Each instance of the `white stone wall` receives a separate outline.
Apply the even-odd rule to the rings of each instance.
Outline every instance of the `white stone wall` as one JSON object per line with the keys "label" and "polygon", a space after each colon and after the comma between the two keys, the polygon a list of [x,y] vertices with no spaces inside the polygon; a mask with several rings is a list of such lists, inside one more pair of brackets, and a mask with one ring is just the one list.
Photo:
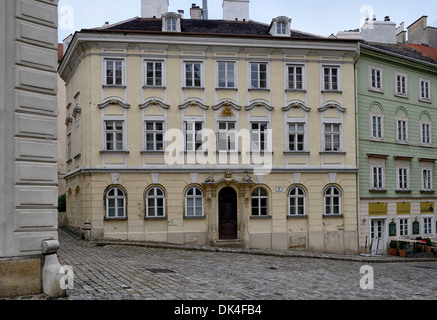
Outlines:
{"label": "white stone wall", "polygon": [[57,139],[57,32],[58,14],[57,10],[58,0],[2,0],[0,4],[0,66],[3,71],[0,77],[0,257],[14,257],[42,254],[42,241],[57,238]]}

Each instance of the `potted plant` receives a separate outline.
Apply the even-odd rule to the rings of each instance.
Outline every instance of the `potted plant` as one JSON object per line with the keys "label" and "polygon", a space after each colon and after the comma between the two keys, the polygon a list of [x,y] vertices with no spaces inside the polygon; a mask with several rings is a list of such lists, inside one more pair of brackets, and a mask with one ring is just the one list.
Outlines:
{"label": "potted plant", "polygon": [[398,243],[397,241],[392,240],[389,245],[390,249],[390,254],[394,256],[396,256],[397,255]]}
{"label": "potted plant", "polygon": [[407,255],[407,251],[408,243],[404,241],[400,241],[402,242],[399,242],[399,256],[402,257],[406,257]]}
{"label": "potted plant", "polygon": [[427,238],[426,241],[425,252],[427,253],[431,253],[432,243],[430,238]]}

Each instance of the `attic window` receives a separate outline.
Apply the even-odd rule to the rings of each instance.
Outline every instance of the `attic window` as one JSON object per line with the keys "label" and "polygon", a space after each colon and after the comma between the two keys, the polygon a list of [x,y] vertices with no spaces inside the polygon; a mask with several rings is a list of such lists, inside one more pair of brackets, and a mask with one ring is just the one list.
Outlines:
{"label": "attic window", "polygon": [[166,22],[166,30],[169,31],[176,31],[176,29],[177,19],[173,18],[168,18]]}
{"label": "attic window", "polygon": [[286,33],[286,26],[287,26],[285,22],[281,21],[277,23],[277,34],[280,35],[285,35]]}

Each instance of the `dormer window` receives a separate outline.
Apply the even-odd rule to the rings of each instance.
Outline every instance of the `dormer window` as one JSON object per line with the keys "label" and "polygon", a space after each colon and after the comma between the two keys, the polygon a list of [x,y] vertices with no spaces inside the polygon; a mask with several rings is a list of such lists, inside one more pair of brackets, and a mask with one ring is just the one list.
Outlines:
{"label": "dormer window", "polygon": [[280,35],[285,35],[286,33],[286,25],[287,27],[286,23],[281,21],[277,23],[277,34]]}
{"label": "dormer window", "polygon": [[181,32],[181,15],[171,12],[165,13],[167,14],[162,15],[162,31],[165,32]]}
{"label": "dormer window", "polygon": [[269,33],[273,36],[290,36],[290,29],[291,19],[288,19],[290,18],[283,16],[279,16],[281,17],[273,18]]}

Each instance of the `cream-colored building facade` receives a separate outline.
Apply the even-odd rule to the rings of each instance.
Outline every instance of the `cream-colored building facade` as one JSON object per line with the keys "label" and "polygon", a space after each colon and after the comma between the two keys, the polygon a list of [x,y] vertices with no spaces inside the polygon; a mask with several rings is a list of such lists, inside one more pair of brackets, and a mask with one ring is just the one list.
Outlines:
{"label": "cream-colored building facade", "polygon": [[100,28],[77,32],[72,39],[58,72],[66,83],[67,117],[67,206],[69,225],[80,232],[86,220],[90,222],[92,238],[117,239],[183,244],[214,245],[238,245],[243,247],[342,253],[358,253],[358,247],[354,63],[357,55],[357,42],[322,38],[291,30],[291,19],[284,17],[273,18],[271,26],[251,21],[184,19],[176,13],[164,13],[161,18],[143,17]]}

